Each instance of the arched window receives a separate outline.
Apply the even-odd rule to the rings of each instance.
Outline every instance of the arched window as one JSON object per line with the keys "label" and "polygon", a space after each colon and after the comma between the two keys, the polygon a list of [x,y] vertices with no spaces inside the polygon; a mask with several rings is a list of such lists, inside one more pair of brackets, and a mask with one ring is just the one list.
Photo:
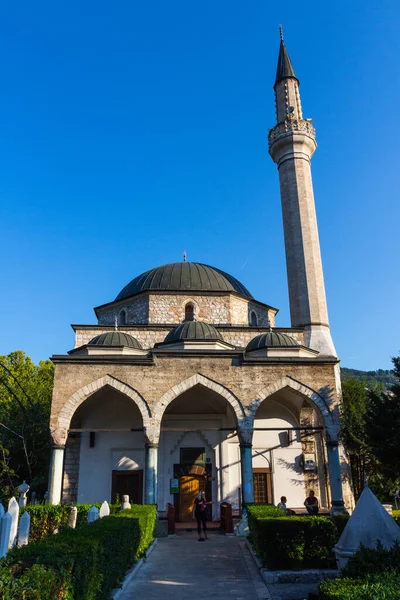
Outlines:
{"label": "arched window", "polygon": [[194,321],[195,319],[195,308],[193,304],[191,303],[189,303],[185,305],[185,321]]}
{"label": "arched window", "polygon": [[119,325],[126,325],[126,312],[124,309],[120,311],[119,318]]}
{"label": "arched window", "polygon": [[258,321],[256,313],[253,311],[252,310],[250,317],[250,322],[251,326],[258,326]]}

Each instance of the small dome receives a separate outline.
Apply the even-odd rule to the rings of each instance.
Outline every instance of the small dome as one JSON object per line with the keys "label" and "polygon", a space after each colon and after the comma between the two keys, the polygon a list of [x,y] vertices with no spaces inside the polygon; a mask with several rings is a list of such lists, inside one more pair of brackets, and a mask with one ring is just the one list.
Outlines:
{"label": "small dome", "polygon": [[246,348],[246,352],[263,349],[269,347],[291,347],[299,345],[297,341],[292,337],[286,334],[282,333],[273,332],[269,332],[257,336],[251,340],[248,344]]}
{"label": "small dome", "polygon": [[130,335],[122,332],[116,331],[104,333],[93,338],[89,343],[89,345],[93,345],[109,347],[119,347],[124,346],[137,349],[141,349],[142,348],[140,344],[137,339]]}
{"label": "small dome", "polygon": [[154,268],[138,276],[125,286],[116,298],[116,301],[129,297],[142,292],[155,290],[160,291],[179,291],[200,292],[204,291],[221,292],[235,292],[248,298],[252,298],[252,296],[245,286],[234,277],[219,269],[199,263],[185,262],[171,263]]}
{"label": "small dome", "polygon": [[168,343],[177,342],[183,340],[224,340],[216,328],[209,324],[202,322],[191,321],[189,322],[185,322],[179,325],[169,332],[164,341],[164,343]]}

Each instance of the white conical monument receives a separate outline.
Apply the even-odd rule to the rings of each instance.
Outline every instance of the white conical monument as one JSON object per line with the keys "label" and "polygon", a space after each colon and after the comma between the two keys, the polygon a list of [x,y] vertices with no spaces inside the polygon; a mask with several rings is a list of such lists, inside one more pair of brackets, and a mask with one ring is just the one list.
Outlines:
{"label": "white conical monument", "polygon": [[370,489],[366,485],[350,518],[338,542],[334,547],[334,551],[339,569],[341,570],[346,564],[349,558],[354,555],[361,543],[365,546],[371,548],[375,548],[378,541],[386,548],[390,548],[396,541],[400,542],[400,528],[388,513]]}

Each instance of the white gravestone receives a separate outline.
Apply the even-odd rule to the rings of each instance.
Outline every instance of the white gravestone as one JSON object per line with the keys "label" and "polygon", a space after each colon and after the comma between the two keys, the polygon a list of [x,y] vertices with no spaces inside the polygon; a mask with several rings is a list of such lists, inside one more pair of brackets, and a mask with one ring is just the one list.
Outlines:
{"label": "white gravestone", "polygon": [[88,512],[88,523],[94,522],[94,521],[98,520],[99,516],[99,511],[96,506],[92,506]]}
{"label": "white gravestone", "polygon": [[19,526],[18,541],[17,545],[20,547],[28,544],[29,537],[30,523],[30,517],[29,512],[25,511],[22,516],[20,520]]}
{"label": "white gravestone", "polygon": [[107,501],[104,501],[100,507],[99,516],[100,519],[106,516],[109,516],[110,512],[110,509]]}
{"label": "white gravestone", "polygon": [[68,519],[68,526],[71,528],[76,528],[77,518],[77,508],[75,507],[71,507],[71,508]]}
{"label": "white gravestone", "polygon": [[16,545],[18,527],[19,511],[19,506],[14,496],[9,500],[8,511],[12,519],[11,529],[10,536],[9,547],[12,547]]}
{"label": "white gravestone", "polygon": [[339,540],[333,549],[335,554],[337,563],[340,570],[345,566],[349,558],[355,554],[361,543],[368,548],[375,548],[379,539],[384,548],[390,548],[396,541],[400,542],[400,528],[388,513],[370,489],[366,485],[351,516],[347,523]]}
{"label": "white gravestone", "polygon": [[30,487],[26,482],[24,479],[23,482],[18,488],[19,493],[20,491],[19,502],[18,501],[19,505],[20,508],[24,508],[26,506],[27,502],[27,492],[29,491]]}
{"label": "white gravestone", "polygon": [[0,524],[1,528],[0,535],[0,559],[6,556],[8,552],[9,546],[10,537],[12,521],[12,518],[9,513],[5,513],[1,520]]}
{"label": "white gravestone", "polygon": [[123,495],[123,500],[121,508],[121,510],[130,509],[131,509],[131,505],[129,501],[129,495]]}

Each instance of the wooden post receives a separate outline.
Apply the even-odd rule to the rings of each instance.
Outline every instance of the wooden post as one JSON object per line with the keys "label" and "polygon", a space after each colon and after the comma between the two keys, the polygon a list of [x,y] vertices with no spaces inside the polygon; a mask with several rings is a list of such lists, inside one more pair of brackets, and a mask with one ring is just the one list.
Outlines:
{"label": "wooden post", "polygon": [[220,506],[220,511],[221,525],[224,530],[225,534],[233,534],[234,532],[233,526],[232,511],[232,505],[227,502],[223,502]]}
{"label": "wooden post", "polygon": [[168,535],[175,535],[175,508],[172,504],[168,503],[167,508],[168,531]]}

